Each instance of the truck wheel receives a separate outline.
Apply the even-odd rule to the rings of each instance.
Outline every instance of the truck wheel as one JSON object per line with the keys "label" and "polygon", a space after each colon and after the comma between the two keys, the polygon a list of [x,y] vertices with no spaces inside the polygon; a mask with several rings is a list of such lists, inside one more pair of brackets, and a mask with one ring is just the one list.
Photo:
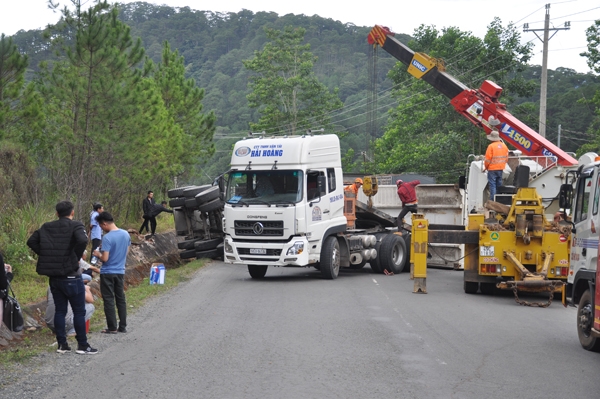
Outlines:
{"label": "truck wheel", "polygon": [[328,279],[335,279],[338,277],[340,266],[340,254],[339,243],[335,236],[330,236],[325,239],[321,252],[321,258],[320,263],[321,267],[321,271],[323,278]]}
{"label": "truck wheel", "polygon": [[383,273],[383,269],[382,269],[380,260],[381,258],[380,247],[381,249],[381,243],[382,239],[387,235],[383,234],[376,234],[377,241],[375,245],[375,248],[377,252],[377,254],[376,258],[369,260],[369,263],[373,272],[379,274]]}
{"label": "truck wheel", "polygon": [[196,259],[202,259],[206,258],[213,259],[217,258],[219,255],[219,250],[218,252],[216,248],[214,249],[207,250],[201,251],[196,251],[195,255]]}
{"label": "truck wheel", "polygon": [[197,186],[193,186],[183,190],[183,193],[182,193],[185,198],[193,198],[198,194],[202,192],[207,190],[213,186],[209,184],[207,185]]}
{"label": "truck wheel", "polygon": [[181,197],[183,196],[183,192],[184,190],[189,188],[193,186],[183,186],[185,187],[181,187],[168,190],[167,195],[170,198],[174,198]]}
{"label": "truck wheel", "polygon": [[577,313],[577,330],[581,346],[585,349],[590,351],[599,352],[600,350],[600,339],[592,335],[591,330],[594,319],[594,310],[592,307],[592,297],[590,291],[586,290],[579,301]]}
{"label": "truck wheel", "polygon": [[195,196],[195,199],[198,205],[201,205],[207,203],[216,199],[219,198],[220,191],[218,186],[209,186],[209,187],[201,192]]}
{"label": "truck wheel", "polygon": [[195,238],[197,239],[191,239],[180,242],[177,245],[178,248],[183,250],[187,250],[194,249],[195,244],[199,239]]}
{"label": "truck wheel", "polygon": [[184,204],[185,208],[192,210],[196,209],[197,208],[197,204],[195,198],[187,198],[186,200],[185,198]]}
{"label": "truck wheel", "polygon": [[223,208],[224,204],[224,202],[217,198],[209,202],[203,204],[198,207],[199,210],[203,212],[210,212]]}
{"label": "truck wheel", "polygon": [[173,208],[177,207],[181,207],[185,205],[185,198],[183,197],[179,198],[175,198],[170,200],[169,202],[169,206]]}
{"label": "truck wheel", "polygon": [[495,284],[493,283],[482,283],[484,282],[480,283],[480,290],[483,295],[494,295],[495,288]]}
{"label": "truck wheel", "polygon": [[194,247],[196,251],[202,251],[215,249],[219,244],[223,242],[223,238],[213,238],[215,239],[201,240],[195,240],[194,243]]}
{"label": "truck wheel", "polygon": [[251,278],[256,279],[263,279],[267,271],[268,266],[258,265],[248,265],[248,270],[251,277]]}
{"label": "truck wheel", "polygon": [[478,282],[464,281],[464,292],[467,294],[476,294],[478,290]]}
{"label": "truck wheel", "polygon": [[180,252],[180,258],[183,259],[190,259],[196,257],[196,250],[194,249],[190,249]]}
{"label": "truck wheel", "polygon": [[382,270],[386,270],[390,273],[398,274],[403,272],[406,264],[407,256],[406,244],[402,237],[395,234],[387,234],[383,239],[380,248],[381,252],[377,254],[379,258],[381,256],[380,263]]}

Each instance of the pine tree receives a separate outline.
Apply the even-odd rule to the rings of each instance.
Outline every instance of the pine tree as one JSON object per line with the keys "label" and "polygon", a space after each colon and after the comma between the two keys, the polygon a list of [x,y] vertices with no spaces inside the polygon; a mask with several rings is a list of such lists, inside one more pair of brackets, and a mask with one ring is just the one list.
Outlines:
{"label": "pine tree", "polygon": [[132,200],[136,190],[144,191],[165,164],[160,151],[160,143],[169,124],[168,118],[156,87],[142,77],[142,71],[137,67],[145,54],[139,39],[135,42],[131,39],[130,28],[117,19],[118,10],[104,1],[99,1],[84,11],[80,0],[72,0],[73,11],[66,7],[62,11],[62,20],[53,30],[54,42],[59,48],[60,61],[43,67],[41,88],[48,110],[48,129],[38,150],[53,181],[62,197],[78,199],[76,213],[83,217],[93,201],[103,200],[116,212]]}
{"label": "pine tree", "polygon": [[24,77],[28,64],[28,56],[19,53],[11,38],[1,34],[0,39],[0,139],[19,139],[25,136],[40,132],[43,119],[41,112],[41,106],[39,97],[35,92],[32,84],[25,85]]}
{"label": "pine tree", "polygon": [[252,91],[247,97],[250,107],[259,109],[261,116],[258,123],[250,123],[251,129],[255,131],[263,130],[267,133],[278,133],[295,134],[306,129],[328,128],[330,112],[342,107],[342,103],[337,94],[337,89],[331,94],[324,84],[320,83],[314,73],[313,68],[316,57],[311,54],[309,44],[302,44],[306,29],[287,26],[282,32],[266,27],[265,31],[269,41],[261,51],[256,51],[253,59],[243,61],[244,66],[257,74],[250,78],[249,86]]}
{"label": "pine tree", "polygon": [[169,167],[171,176],[184,175],[184,179],[189,176],[192,171],[192,167],[211,156],[214,152],[214,144],[212,140],[215,129],[215,112],[203,113],[204,90],[197,87],[195,80],[185,77],[185,67],[183,57],[179,55],[178,51],[171,51],[169,43],[164,42],[161,63],[154,65],[150,60],[148,67],[153,69],[152,77],[160,93],[169,117],[179,129],[177,130],[178,134],[172,136],[167,145],[172,151],[171,161]]}

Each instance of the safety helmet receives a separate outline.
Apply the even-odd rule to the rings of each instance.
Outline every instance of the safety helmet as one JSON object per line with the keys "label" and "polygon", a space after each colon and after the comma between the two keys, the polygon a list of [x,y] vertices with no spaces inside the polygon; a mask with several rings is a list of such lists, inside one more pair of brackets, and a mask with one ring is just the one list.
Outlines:
{"label": "safety helmet", "polygon": [[403,184],[403,180],[400,180],[400,179],[396,181],[396,185],[399,186],[402,184]]}
{"label": "safety helmet", "polygon": [[360,178],[356,178],[355,180],[355,184],[356,183],[364,184],[362,179]]}

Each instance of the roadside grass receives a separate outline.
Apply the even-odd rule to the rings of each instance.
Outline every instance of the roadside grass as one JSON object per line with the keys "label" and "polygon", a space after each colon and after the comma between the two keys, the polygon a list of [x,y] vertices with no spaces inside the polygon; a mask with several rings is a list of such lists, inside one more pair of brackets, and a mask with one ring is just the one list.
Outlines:
{"label": "roadside grass", "polygon": [[[148,276],[138,286],[130,286],[126,292],[128,314],[132,314],[141,307],[151,298],[163,294],[183,282],[189,281],[197,271],[210,260],[202,259],[183,264],[176,268],[167,269],[164,285],[150,285]],[[56,348],[55,336],[49,329],[44,327],[40,330],[34,331],[25,331],[23,339],[0,351],[0,369],[9,368],[16,363],[24,362],[39,354],[46,352],[53,352]],[[94,304],[96,308],[90,323],[90,333],[97,334],[106,326],[102,299],[97,299]],[[44,288],[44,296],[47,289],[47,277]]]}

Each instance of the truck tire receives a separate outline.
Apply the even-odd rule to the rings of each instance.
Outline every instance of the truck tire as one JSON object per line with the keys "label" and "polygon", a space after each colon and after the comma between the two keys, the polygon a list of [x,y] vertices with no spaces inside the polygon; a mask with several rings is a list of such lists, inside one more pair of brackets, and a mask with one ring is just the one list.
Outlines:
{"label": "truck tire", "polygon": [[467,294],[476,294],[478,290],[479,286],[478,287],[478,282],[464,281],[464,292]]}
{"label": "truck tire", "polygon": [[214,249],[221,243],[223,242],[223,238],[216,238],[214,239],[195,241],[194,246],[197,252],[198,251],[204,251]]}
{"label": "truck tire", "polygon": [[205,204],[218,198],[219,198],[220,191],[218,186],[209,186],[209,187],[201,192],[195,196],[195,199],[198,205],[200,205]]}
{"label": "truck tire", "polygon": [[586,290],[581,297],[578,305],[577,314],[577,330],[581,346],[585,349],[590,351],[599,352],[600,350],[600,339],[592,335],[591,330],[594,320],[594,310],[592,307],[592,296],[589,290]]}
{"label": "truck tire", "polygon": [[189,187],[184,190],[183,191],[183,196],[186,198],[193,198],[198,194],[207,190],[213,186],[209,184],[206,185]]}
{"label": "truck tire", "polygon": [[184,203],[185,208],[192,210],[197,208],[197,204],[195,198],[188,198],[186,199],[185,200],[185,205]]}
{"label": "truck tire", "polygon": [[180,258],[183,259],[190,259],[196,257],[196,250],[194,249],[188,249],[190,250],[185,250],[181,252],[180,253]]}
{"label": "truck tire", "polygon": [[169,206],[173,208],[177,207],[181,207],[185,205],[185,198],[183,197],[179,198],[175,198],[170,200],[169,202]]}
{"label": "truck tire", "polygon": [[222,242],[217,245],[216,250],[218,254],[217,258],[223,260],[224,260],[224,243]]}
{"label": "truck tire", "polygon": [[258,265],[248,265],[248,270],[251,277],[251,278],[256,279],[260,279],[264,278],[268,268],[268,266]]}
{"label": "truck tire", "polygon": [[494,295],[495,289],[495,284],[493,283],[487,283],[481,282],[479,287],[482,295]]}
{"label": "truck tire", "polygon": [[168,190],[167,194],[168,198],[173,198],[182,197],[183,195],[183,190],[184,190],[189,188],[193,186],[185,186],[181,187]]}
{"label": "truck tire", "polygon": [[379,274],[383,273],[383,268],[382,270],[380,259],[381,259],[380,254],[381,243],[382,239],[387,235],[385,234],[376,234],[377,241],[375,245],[375,248],[377,252],[377,257],[374,259],[369,260],[369,263],[373,272]]}
{"label": "truck tire", "polygon": [[341,257],[339,243],[336,237],[332,236],[328,236],[324,241],[323,246],[321,250],[320,263],[321,271],[323,278],[332,280],[337,278],[339,273]]}
{"label": "truck tire", "polygon": [[202,212],[211,212],[215,211],[224,207],[224,202],[218,198],[198,206],[200,207],[197,208]]}
{"label": "truck tire", "polygon": [[403,272],[405,268],[407,259],[407,253],[405,241],[402,237],[395,234],[389,234],[384,236],[380,247],[380,252],[378,252],[378,257],[381,257],[380,264],[383,272],[386,269],[388,273],[398,274]]}
{"label": "truck tire", "polygon": [[195,255],[196,259],[202,259],[206,258],[213,259],[217,258],[219,255],[219,251],[215,248],[213,249],[202,251],[196,251]]}
{"label": "truck tire", "polygon": [[185,240],[177,244],[178,249],[185,250],[187,250],[194,249],[195,245],[195,243],[200,239],[188,239],[190,240]]}

